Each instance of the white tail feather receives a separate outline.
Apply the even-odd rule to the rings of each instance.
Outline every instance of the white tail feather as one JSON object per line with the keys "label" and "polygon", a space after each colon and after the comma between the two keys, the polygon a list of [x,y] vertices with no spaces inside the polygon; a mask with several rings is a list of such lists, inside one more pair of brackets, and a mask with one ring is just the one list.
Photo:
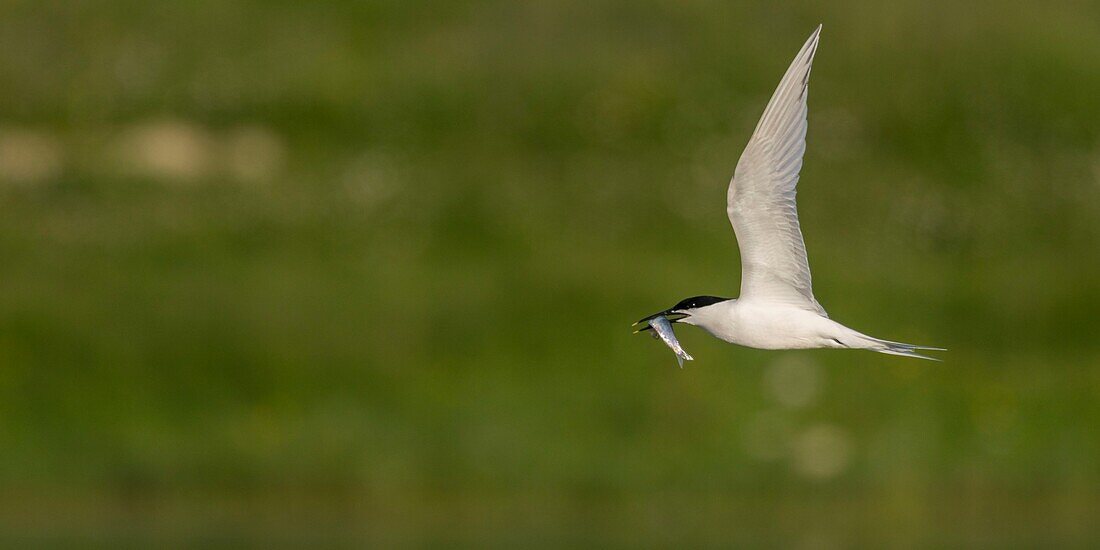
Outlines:
{"label": "white tail feather", "polygon": [[948,351],[943,348],[933,348],[929,345],[920,345],[897,342],[870,337],[866,334],[852,330],[840,339],[833,339],[847,348],[874,351],[891,355],[900,355],[904,357],[916,357],[916,359],[925,359],[929,361],[944,361],[917,352],[917,350],[926,351]]}
{"label": "white tail feather", "polygon": [[934,361],[943,361],[940,359],[927,356],[916,352],[916,350],[939,351],[948,351],[944,348],[931,347],[890,341],[880,339],[857,333],[860,345],[849,346],[892,355],[911,357]]}

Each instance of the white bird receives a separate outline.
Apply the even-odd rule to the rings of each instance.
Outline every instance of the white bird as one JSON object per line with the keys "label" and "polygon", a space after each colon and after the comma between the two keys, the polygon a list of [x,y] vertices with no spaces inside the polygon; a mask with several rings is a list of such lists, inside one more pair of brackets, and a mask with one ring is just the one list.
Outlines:
{"label": "white bird", "polygon": [[796,210],[796,189],[805,149],[808,81],[821,30],[820,24],[810,36],[785,73],[763,113],[737,165],[727,193],[727,212],[741,252],[742,272],[740,296],[737,300],[704,295],[686,299],[669,309],[642,319],[636,325],[663,316],[672,321],[697,326],[726,342],[759,349],[849,348],[869,350],[889,354],[937,360],[920,354],[914,350],[946,350],[878,339],[861,333],[831,320],[813,295],[806,251]]}

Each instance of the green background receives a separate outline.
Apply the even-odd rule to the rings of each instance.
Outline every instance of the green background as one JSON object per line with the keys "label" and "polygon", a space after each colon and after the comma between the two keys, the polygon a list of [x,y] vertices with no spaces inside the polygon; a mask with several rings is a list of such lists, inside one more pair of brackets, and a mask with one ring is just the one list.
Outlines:
{"label": "green background", "polygon": [[[1100,228],[1100,11],[1095,3],[843,2],[826,8],[809,3],[689,1],[413,1],[323,2],[182,0],[174,2],[3,2],[0,6],[0,540],[9,544],[162,543],[533,546],[754,545],[781,547],[1090,545],[1100,543]],[[817,23],[825,24],[810,87],[809,137],[798,201],[818,298],[836,320],[878,337],[950,348],[943,364],[846,351],[765,352],[729,346],[687,326],[678,335],[697,360],[680,369],[663,345],[630,332],[630,322],[695,294],[737,295],[739,256],[724,210],[725,186],[743,146],[782,72]]]}

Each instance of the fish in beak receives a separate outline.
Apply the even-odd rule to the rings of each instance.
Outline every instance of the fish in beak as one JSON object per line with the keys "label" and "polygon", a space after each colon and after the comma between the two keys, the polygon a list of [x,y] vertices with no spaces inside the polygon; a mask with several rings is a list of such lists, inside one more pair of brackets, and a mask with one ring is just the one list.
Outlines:
{"label": "fish in beak", "polygon": [[654,337],[663,341],[674,353],[677,359],[678,364],[682,369],[684,360],[690,361],[694,358],[683,350],[675,335],[669,316],[674,316],[678,320],[685,318],[686,314],[669,311],[656,314],[639,321],[636,325],[644,323],[645,326],[635,331],[635,333],[646,330],[651,330]]}
{"label": "fish in beak", "polygon": [[648,330],[652,330],[651,321],[658,317],[665,317],[670,323],[674,323],[690,316],[686,312],[670,309],[650,315],[634,323],[631,327],[639,327],[633,332],[636,333]]}

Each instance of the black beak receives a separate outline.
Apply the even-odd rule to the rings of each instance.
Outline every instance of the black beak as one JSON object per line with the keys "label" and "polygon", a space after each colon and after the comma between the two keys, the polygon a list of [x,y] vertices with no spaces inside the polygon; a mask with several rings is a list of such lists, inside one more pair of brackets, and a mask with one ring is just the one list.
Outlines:
{"label": "black beak", "polygon": [[642,325],[633,332],[636,333],[652,329],[649,323],[649,321],[657,317],[662,316],[666,317],[670,322],[674,323],[690,316],[682,311],[677,311],[670,309],[650,315],[634,323],[632,326],[635,327]]}

